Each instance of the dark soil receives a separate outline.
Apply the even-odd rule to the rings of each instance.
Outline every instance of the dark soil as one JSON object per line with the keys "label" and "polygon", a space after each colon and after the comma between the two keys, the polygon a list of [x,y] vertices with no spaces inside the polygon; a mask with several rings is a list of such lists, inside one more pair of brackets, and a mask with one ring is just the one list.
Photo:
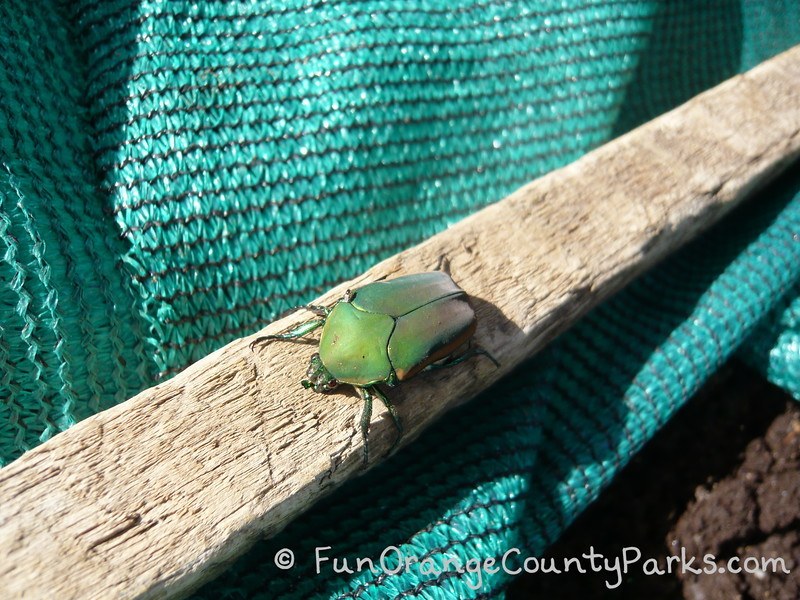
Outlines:
{"label": "dark soil", "polygon": [[[619,586],[609,590],[605,581],[616,582],[613,572],[519,575],[509,587],[507,597],[511,600],[530,598],[627,598],[713,600],[776,600],[800,598],[800,406],[780,390],[766,383],[760,376],[733,362],[694,397],[621,473],[595,504],[579,517],[546,556],[562,564],[565,558],[578,557],[592,549],[613,561],[627,547],[640,549],[643,558],[630,568]],[[755,573],[732,573],[727,567],[732,556],[740,559],[729,566],[755,570],[754,558],[745,564],[746,557],[782,558],[786,566]],[[679,568],[682,552],[691,568],[716,572],[696,574]],[[648,558],[650,567],[659,567],[665,574],[644,574],[643,565]]]}
{"label": "dark soil", "polygon": [[[678,520],[671,535],[675,547],[682,546],[690,553],[700,557],[712,552],[717,558],[714,569],[709,563],[708,568],[713,574],[687,574],[683,576],[683,590],[686,598],[715,600],[762,598],[793,600],[800,598],[800,428],[800,408],[793,405],[773,421],[765,435],[752,441],[746,449],[743,462],[738,469],[707,492],[701,493]],[[762,558],[782,558],[785,562],[784,569],[775,564],[776,573],[764,571],[757,562]],[[727,562],[732,556],[739,559],[732,565],[736,569],[749,563],[759,569],[754,573],[732,573]]]}

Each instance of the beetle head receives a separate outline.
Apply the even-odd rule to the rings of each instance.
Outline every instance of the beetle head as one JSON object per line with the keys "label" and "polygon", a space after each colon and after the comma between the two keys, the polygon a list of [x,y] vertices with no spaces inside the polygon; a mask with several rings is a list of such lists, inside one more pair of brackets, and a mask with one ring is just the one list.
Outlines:
{"label": "beetle head", "polygon": [[329,392],[335,389],[340,383],[335,379],[323,364],[319,354],[316,353],[312,355],[307,372],[308,379],[300,381],[304,388],[312,388],[319,393]]}

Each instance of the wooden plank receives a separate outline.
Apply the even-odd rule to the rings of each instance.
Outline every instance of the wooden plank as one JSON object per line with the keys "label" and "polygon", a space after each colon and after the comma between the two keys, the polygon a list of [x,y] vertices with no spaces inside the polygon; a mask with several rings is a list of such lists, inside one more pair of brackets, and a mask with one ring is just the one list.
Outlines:
{"label": "wooden plank", "polygon": [[[113,597],[158,598],[184,594],[212,576],[220,565],[244,551],[259,536],[271,536],[322,496],[361,471],[361,440],[357,427],[362,403],[353,392],[322,397],[298,386],[314,346],[276,343],[251,350],[245,337],[208,356],[169,381],[145,391],[125,403],[86,420],[0,470],[0,588],[3,597],[22,595],[62,598]],[[427,373],[391,391],[407,430],[406,444],[433,421],[494,383],[597,303],[718,218],[800,153],[800,46],[697,97],[686,104],[524,188],[422,244],[383,262],[356,280],[340,286],[318,300],[328,304],[350,287],[374,279],[434,269],[446,257],[455,280],[472,296],[479,319],[477,339],[503,363],[499,370],[480,358],[453,369]],[[377,462],[396,437],[384,410],[376,408],[371,425],[371,451]],[[267,326],[264,332],[279,332],[308,316],[300,313]]]}

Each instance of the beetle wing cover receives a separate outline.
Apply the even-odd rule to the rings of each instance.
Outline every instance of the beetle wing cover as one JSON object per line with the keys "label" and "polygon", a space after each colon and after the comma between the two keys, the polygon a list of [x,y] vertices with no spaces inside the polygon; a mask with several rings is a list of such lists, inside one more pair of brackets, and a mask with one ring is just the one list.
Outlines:
{"label": "beetle wing cover", "polygon": [[391,366],[387,349],[389,339],[394,326],[394,319],[388,316],[364,312],[347,303],[340,302],[334,307],[326,322],[320,339],[319,352],[322,363],[339,382],[362,386],[385,381],[391,376]]}
{"label": "beetle wing cover", "polygon": [[456,296],[435,301],[397,319],[397,323],[389,341],[388,354],[398,379],[402,381],[409,378],[430,364],[448,356],[472,337],[476,326],[475,314],[464,296]]}
{"label": "beetle wing cover", "polygon": [[440,271],[402,276],[388,281],[382,281],[368,284],[354,291],[353,305],[363,310],[373,313],[389,315],[393,317],[400,317],[434,301],[454,295],[465,294],[455,283],[449,275]]}

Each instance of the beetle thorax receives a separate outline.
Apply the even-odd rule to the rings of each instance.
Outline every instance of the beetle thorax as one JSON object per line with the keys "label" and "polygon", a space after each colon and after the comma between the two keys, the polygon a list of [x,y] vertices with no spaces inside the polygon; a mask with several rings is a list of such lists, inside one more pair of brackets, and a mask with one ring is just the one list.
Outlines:
{"label": "beetle thorax", "polygon": [[322,393],[334,390],[340,383],[334,378],[322,362],[319,354],[315,353],[311,357],[307,371],[307,375],[308,379],[300,381],[304,388],[313,388],[315,392]]}

